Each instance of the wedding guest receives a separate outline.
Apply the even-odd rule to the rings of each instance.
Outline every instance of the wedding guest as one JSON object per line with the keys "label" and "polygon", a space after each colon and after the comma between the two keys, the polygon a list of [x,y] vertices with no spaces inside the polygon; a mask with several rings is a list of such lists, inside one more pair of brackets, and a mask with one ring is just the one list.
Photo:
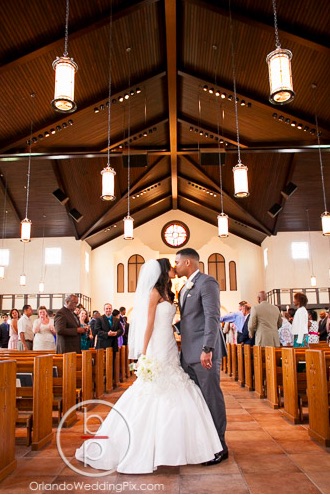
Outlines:
{"label": "wedding guest", "polygon": [[281,346],[292,346],[293,344],[293,338],[291,330],[292,329],[292,325],[289,320],[291,315],[287,312],[282,312],[282,326],[278,329],[280,341]]}
{"label": "wedding guest", "polygon": [[318,323],[319,340],[322,341],[326,341],[327,339],[327,330],[326,326],[327,322],[327,315],[325,310],[321,310],[323,311],[320,311],[320,319]]}
{"label": "wedding guest", "polygon": [[27,304],[23,306],[22,313],[23,313],[21,317],[18,321],[18,350],[22,351],[23,350],[32,350],[33,346],[34,333],[33,332],[33,324],[30,318],[33,312],[32,307]]}
{"label": "wedding guest", "polygon": [[33,341],[33,350],[39,351],[40,350],[44,350],[55,351],[55,341],[54,337],[56,333],[54,325],[54,320],[49,317],[46,306],[40,306],[38,309],[38,317],[33,323],[34,340]]}
{"label": "wedding guest", "polygon": [[17,349],[18,339],[18,327],[17,325],[19,317],[19,313],[17,309],[16,310],[15,308],[11,310],[9,314],[10,318],[10,327],[9,336],[10,336],[8,344],[8,348],[16,350]]}
{"label": "wedding guest", "polygon": [[315,310],[308,310],[308,343],[310,344],[319,343],[318,323],[317,322],[317,314]]}
{"label": "wedding guest", "polygon": [[242,306],[242,312],[245,319],[242,329],[242,332],[237,334],[237,343],[243,343],[248,344],[252,346],[255,344],[255,336],[252,337],[254,338],[250,338],[248,330],[248,325],[250,317],[251,306],[247,303]]}
{"label": "wedding guest", "polygon": [[308,300],[305,294],[300,292],[294,293],[294,305],[298,308],[295,313],[293,320],[292,327],[292,332],[294,339],[294,347],[308,347],[308,313],[306,307]]}
{"label": "wedding guest", "polygon": [[0,348],[8,348],[8,344],[10,336],[9,337],[10,326],[8,322],[8,318],[9,318],[8,314],[4,313],[2,317],[3,319],[3,323],[1,323],[0,328]]}
{"label": "wedding guest", "polygon": [[104,305],[104,313],[101,317],[96,320],[95,329],[97,336],[97,348],[105,348],[112,347],[114,352],[114,357],[115,359],[115,354],[118,350],[118,344],[117,337],[122,334],[122,329],[119,324],[119,320],[115,320],[112,315],[112,306],[109,302]]}
{"label": "wedding guest", "polygon": [[85,332],[81,334],[81,350],[86,350],[90,349],[93,339],[93,337],[89,323],[89,320],[87,312],[85,309],[81,308],[79,314],[79,320],[81,328],[85,329]]}

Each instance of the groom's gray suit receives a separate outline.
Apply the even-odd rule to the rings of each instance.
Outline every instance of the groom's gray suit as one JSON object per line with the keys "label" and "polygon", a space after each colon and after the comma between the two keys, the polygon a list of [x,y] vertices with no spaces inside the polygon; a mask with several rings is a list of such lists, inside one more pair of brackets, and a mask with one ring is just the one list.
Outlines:
{"label": "groom's gray suit", "polygon": [[[222,392],[220,388],[220,369],[221,357],[226,354],[223,339],[220,334],[220,308],[219,287],[217,281],[212,277],[198,272],[191,282],[195,285],[184,293],[182,305],[179,298],[179,304],[181,316],[180,326],[181,340],[181,364],[184,369],[200,388],[210,411],[221,441],[224,451],[228,448],[225,442],[226,418],[225,404]],[[212,369],[205,369],[200,362],[203,345],[212,348]]]}

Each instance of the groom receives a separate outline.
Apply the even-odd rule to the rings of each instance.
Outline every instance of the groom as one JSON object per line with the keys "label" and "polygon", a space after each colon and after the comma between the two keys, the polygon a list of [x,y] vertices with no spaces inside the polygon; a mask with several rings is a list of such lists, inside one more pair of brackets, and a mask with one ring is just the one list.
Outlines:
{"label": "groom", "polygon": [[199,270],[199,255],[194,249],[184,248],[177,252],[175,262],[177,275],[181,277],[186,276],[188,280],[181,290],[179,296],[179,304],[181,316],[180,326],[181,340],[181,363],[183,368],[200,388],[209,408],[223,448],[223,452],[215,453],[215,458],[209,461],[204,465],[217,464],[228,458],[228,448],[225,441],[226,419],[225,403],[220,386],[220,367],[221,357],[225,353],[223,340],[220,334],[220,306],[219,287],[217,282],[213,277],[203,274]]}

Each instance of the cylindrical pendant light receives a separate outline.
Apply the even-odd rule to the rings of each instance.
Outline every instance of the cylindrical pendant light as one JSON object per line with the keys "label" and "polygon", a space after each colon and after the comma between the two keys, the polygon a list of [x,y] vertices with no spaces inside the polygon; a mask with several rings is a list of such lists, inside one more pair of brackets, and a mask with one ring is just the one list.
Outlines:
{"label": "cylindrical pendant light", "polygon": [[68,32],[69,10],[69,0],[66,0],[66,9],[65,34],[64,53],[62,57],[56,57],[52,65],[55,72],[55,83],[54,98],[51,103],[55,110],[62,113],[71,113],[76,110],[77,106],[74,99],[75,74],[78,69],[78,66],[73,59],[68,56]]}
{"label": "cylindrical pendant light", "polygon": [[291,102],[294,98],[295,94],[293,90],[291,64],[292,54],[290,50],[278,48],[277,49],[268,54],[266,58],[266,61],[268,65],[270,90],[269,101],[274,104],[282,105]]}
{"label": "cylindrical pendant light", "polygon": [[115,200],[114,189],[114,177],[116,174],[115,170],[107,164],[107,166],[100,172],[102,176],[102,192],[101,199],[105,201],[111,201]]}
{"label": "cylindrical pendant light", "polygon": [[21,286],[25,286],[26,284],[26,276],[27,275],[23,274],[19,276],[21,277],[20,278],[19,285]]}
{"label": "cylindrical pendant light", "polygon": [[55,110],[62,113],[72,113],[78,108],[74,100],[74,95],[75,73],[78,69],[78,66],[73,59],[66,56],[58,57],[54,60],[52,65],[55,72],[55,83],[54,98],[51,103]]}
{"label": "cylindrical pendant light", "polygon": [[310,282],[312,287],[316,287],[316,277],[313,275],[311,275],[311,280]]}
{"label": "cylindrical pendant light", "polygon": [[322,229],[322,231],[323,235],[330,236],[330,213],[326,211],[321,215]]}
{"label": "cylindrical pendant light", "polygon": [[26,218],[21,221],[21,239],[19,239],[23,242],[30,242],[31,238],[31,229],[32,221],[27,218]]}
{"label": "cylindrical pendant light", "polygon": [[39,283],[39,292],[42,292],[40,293],[44,292],[44,283],[45,282],[41,281]]}
{"label": "cylindrical pendant light", "polygon": [[248,173],[247,175],[248,170],[247,166],[243,165],[242,163],[238,163],[234,168],[233,166],[234,182],[234,196],[236,197],[243,198],[249,196],[248,179]]}
{"label": "cylindrical pendant light", "polygon": [[224,213],[220,213],[217,218],[218,220],[218,236],[222,238],[224,238],[228,237],[228,215],[227,215]]}
{"label": "cylindrical pendant light", "polygon": [[134,220],[131,216],[127,215],[124,219],[124,239],[127,240],[132,240],[134,239],[133,228],[133,224]]}
{"label": "cylindrical pendant light", "polygon": [[270,90],[269,101],[274,104],[282,105],[291,102],[295,96],[293,89],[291,64],[292,52],[286,49],[282,49],[280,43],[277,22],[276,0],[272,0],[273,7],[275,34],[275,43],[276,49],[267,55],[266,60],[268,65]]}
{"label": "cylindrical pendant light", "polygon": [[0,279],[4,279],[5,275],[5,268],[4,266],[0,266]]}

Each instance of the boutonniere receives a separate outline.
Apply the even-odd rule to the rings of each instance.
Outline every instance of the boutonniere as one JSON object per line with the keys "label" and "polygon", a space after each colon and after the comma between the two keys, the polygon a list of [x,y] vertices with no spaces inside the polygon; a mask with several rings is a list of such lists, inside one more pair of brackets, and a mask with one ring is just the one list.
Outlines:
{"label": "boutonniere", "polygon": [[189,290],[193,288],[194,286],[194,282],[193,282],[190,280],[188,280],[185,285],[187,290]]}

